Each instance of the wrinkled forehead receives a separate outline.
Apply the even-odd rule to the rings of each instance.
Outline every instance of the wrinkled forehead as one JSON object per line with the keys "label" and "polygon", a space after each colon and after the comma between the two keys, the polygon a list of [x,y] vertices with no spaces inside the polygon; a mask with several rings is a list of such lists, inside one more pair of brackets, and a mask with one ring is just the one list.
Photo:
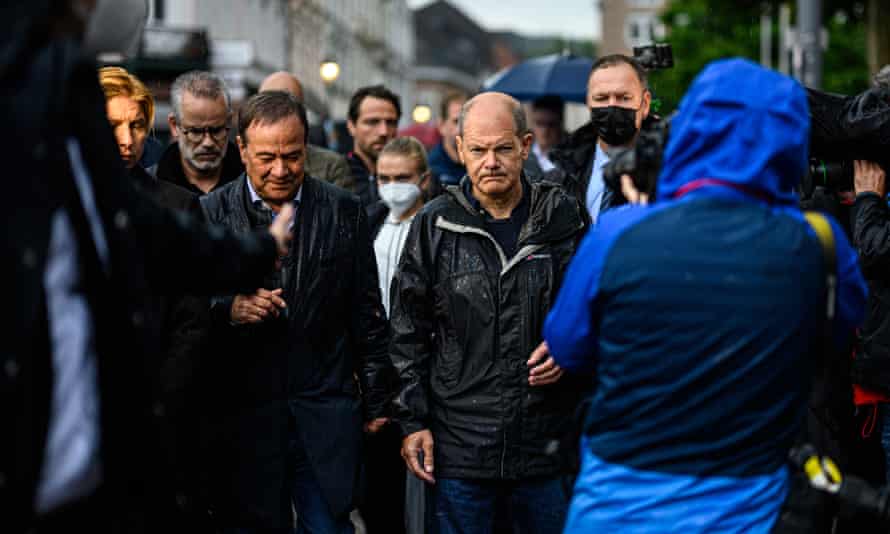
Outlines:
{"label": "wrinkled forehead", "polygon": [[301,148],[305,145],[305,130],[301,121],[295,116],[288,116],[274,122],[257,119],[250,123],[246,131],[246,136],[249,141],[248,145],[258,149],[262,148],[272,150],[274,146],[285,152]]}

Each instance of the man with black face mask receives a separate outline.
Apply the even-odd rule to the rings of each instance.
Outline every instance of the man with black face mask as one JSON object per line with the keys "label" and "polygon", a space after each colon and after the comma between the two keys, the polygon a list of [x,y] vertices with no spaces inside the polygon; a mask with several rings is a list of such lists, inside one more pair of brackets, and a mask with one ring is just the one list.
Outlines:
{"label": "man with black face mask", "polygon": [[651,95],[647,88],[646,72],[636,60],[628,56],[617,54],[602,57],[594,63],[588,80],[587,103],[591,110],[591,121],[572,133],[567,140],[551,152],[551,160],[557,167],[544,175],[544,179],[560,183],[585,205],[593,223],[597,221],[600,214],[616,205],[616,192],[611,190],[603,181],[602,169],[609,161],[612,148],[629,146],[633,144],[644,121],[649,115]]}

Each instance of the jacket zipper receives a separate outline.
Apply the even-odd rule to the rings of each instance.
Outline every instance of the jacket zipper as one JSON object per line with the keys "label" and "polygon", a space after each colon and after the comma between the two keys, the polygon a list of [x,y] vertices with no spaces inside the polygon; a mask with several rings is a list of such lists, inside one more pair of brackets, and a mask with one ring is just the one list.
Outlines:
{"label": "jacket zipper", "polygon": [[[504,276],[525,257],[544,247],[544,245],[524,245],[509,261],[501,247],[491,234],[481,229],[469,226],[452,223],[439,216],[435,224],[439,228],[457,233],[473,234],[485,237],[494,247],[498,254],[502,268],[498,278],[497,288],[495,317],[499,316],[501,289],[501,283]],[[500,476],[505,478],[505,467],[507,448],[507,425],[503,422],[503,442],[500,466]],[[496,331],[494,347],[496,351],[499,343],[500,332],[499,327]]]}

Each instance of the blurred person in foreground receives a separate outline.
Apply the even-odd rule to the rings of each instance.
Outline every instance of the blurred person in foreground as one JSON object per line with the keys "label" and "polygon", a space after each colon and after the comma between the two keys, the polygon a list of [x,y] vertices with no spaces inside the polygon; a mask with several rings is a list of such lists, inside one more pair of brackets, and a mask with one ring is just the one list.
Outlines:
{"label": "blurred person in foreground", "polygon": [[[158,497],[155,520],[167,520],[166,528],[187,530],[189,523],[196,528],[202,516],[198,510],[196,476],[193,468],[198,454],[194,407],[189,397],[195,394],[195,370],[199,368],[209,333],[209,299],[190,296],[167,296],[153,295],[146,298],[144,308],[144,336],[131,342],[142,345],[144,353],[154,356],[155,360],[147,362],[151,367],[148,371],[153,377],[152,392],[156,409],[154,414],[155,438],[161,453],[147,461],[156,462],[157,468],[152,470],[164,490]],[[195,195],[175,185],[156,179],[147,173],[139,164],[154,116],[154,99],[140,79],[119,67],[104,67],[99,70],[99,81],[106,98],[106,109],[122,159],[137,187],[161,206],[200,216],[200,209]]]}
{"label": "blurred person in foreground", "polygon": [[442,534],[465,532],[492,533],[496,507],[503,502],[510,511],[514,533],[556,533],[561,531],[568,504],[562,476],[566,473],[562,451],[548,451],[549,445],[569,431],[573,412],[581,394],[581,380],[565,379],[540,339],[543,320],[562,281],[562,277],[586,226],[584,214],[577,202],[559,186],[548,182],[530,183],[521,170],[532,144],[523,109],[516,100],[502,93],[483,93],[466,102],[459,117],[457,148],[468,173],[461,182],[425,206],[412,222],[392,288],[390,354],[402,378],[396,413],[404,435],[402,455],[411,473],[433,486],[436,531]]}
{"label": "blurred person in foreground", "polygon": [[[4,233],[2,250],[11,274],[3,278],[3,291],[10,301],[3,322],[4,347],[0,351],[0,416],[5,436],[0,442],[0,508],[5,532],[156,532],[169,530],[156,524],[156,477],[151,471],[160,452],[154,447],[152,418],[165,409],[152,396],[149,371],[157,357],[136,341],[146,335],[145,296],[185,292],[251,291],[274,266],[278,252],[288,249],[290,209],[269,231],[237,238],[224,230],[202,228],[182,214],[163,209],[136,190],[121,159],[106,113],[106,101],[97,80],[95,61],[85,53],[91,49],[90,34],[114,35],[89,24],[101,19],[141,20],[128,3],[33,0],[26,2],[4,2],[0,8],[0,104],[6,125],[0,132],[0,151],[12,178],[5,185],[10,208],[3,210],[3,226],[17,231]],[[128,28],[127,39],[139,33],[138,28]]]}
{"label": "blurred person in foreground", "polygon": [[308,124],[304,106],[290,93],[268,90],[250,98],[239,111],[237,142],[246,171],[239,179],[200,199],[207,220],[239,232],[267,228],[291,205],[296,209],[293,245],[280,261],[280,269],[255,292],[215,297],[211,311],[214,352],[220,356],[205,371],[215,393],[206,409],[203,442],[207,449],[207,481],[216,520],[221,527],[236,532],[292,532],[292,507],[297,511],[297,533],[352,533],[350,514],[361,494],[362,432],[375,433],[386,424],[396,374],[387,355],[388,329],[380,295],[371,242],[364,211],[354,194],[304,173]]}
{"label": "blurred person in foreground", "polygon": [[545,325],[544,336],[557,362],[571,372],[595,376],[595,384],[581,439],[582,466],[575,487],[565,532],[770,532],[790,487],[786,456],[804,421],[815,358],[823,338],[841,345],[863,318],[866,290],[855,254],[837,222],[828,219],[835,245],[837,286],[834,324],[826,324],[828,266],[815,231],[797,207],[794,189],[807,167],[809,121],[806,94],[798,82],[740,59],[713,62],[695,79],[672,123],[654,205],[630,207],[605,215],[597,228],[586,236]]}
{"label": "blurred person in foreground", "polygon": [[[331,183],[349,191],[354,191],[355,185],[349,166],[343,156],[335,152],[313,144],[307,144],[306,167],[306,174]],[[288,92],[294,95],[300,102],[304,102],[304,97],[302,85],[299,79],[291,73],[284,71],[278,71],[267,76],[260,85],[259,92],[277,90]]]}

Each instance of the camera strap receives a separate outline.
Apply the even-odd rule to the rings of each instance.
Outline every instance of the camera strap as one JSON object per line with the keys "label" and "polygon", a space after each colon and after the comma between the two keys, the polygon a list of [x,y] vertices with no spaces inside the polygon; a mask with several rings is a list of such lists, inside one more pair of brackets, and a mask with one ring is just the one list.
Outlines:
{"label": "camera strap", "polygon": [[825,215],[813,211],[809,211],[804,213],[805,218],[816,234],[821,246],[826,273],[826,317],[829,322],[833,321],[835,313],[837,282],[837,266],[835,242],[834,236],[831,225]]}

